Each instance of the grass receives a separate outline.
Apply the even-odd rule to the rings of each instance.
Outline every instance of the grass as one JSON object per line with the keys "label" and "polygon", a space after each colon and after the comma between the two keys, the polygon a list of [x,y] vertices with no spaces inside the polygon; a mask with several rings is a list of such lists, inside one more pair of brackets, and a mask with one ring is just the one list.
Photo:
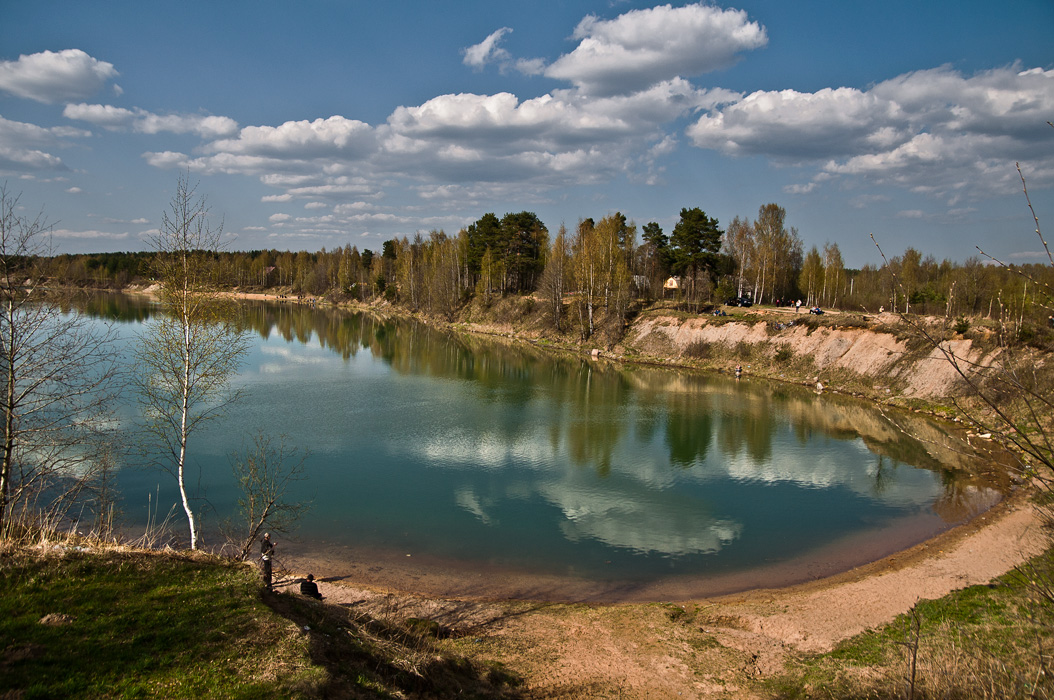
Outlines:
{"label": "grass", "polygon": [[[1026,568],[1010,573],[990,585],[970,586],[938,600],[919,601],[910,613],[899,616],[890,625],[863,633],[842,643],[829,653],[798,658],[786,674],[770,680],[766,685],[774,697],[786,699],[821,697],[849,700],[859,698],[901,698],[910,696],[910,665],[915,624],[919,634],[914,697],[958,699],[977,698],[1054,698],[1054,680],[1047,672],[1054,635],[1054,610],[1049,599],[1037,595],[1038,590]],[[1032,562],[1033,571],[1054,571],[1054,552],[1049,551]]]}
{"label": "grass", "polygon": [[435,697],[517,698],[516,677],[439,650],[434,640],[399,626],[361,617],[337,606],[327,606],[293,595],[263,592],[253,568],[212,557],[118,551],[89,553],[70,549],[42,552],[6,545],[0,555],[0,698],[293,698]]}

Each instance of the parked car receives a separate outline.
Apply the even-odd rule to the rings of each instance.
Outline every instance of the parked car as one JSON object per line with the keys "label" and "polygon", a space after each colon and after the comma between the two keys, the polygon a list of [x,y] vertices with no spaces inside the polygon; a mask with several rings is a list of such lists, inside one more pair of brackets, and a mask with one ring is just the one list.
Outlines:
{"label": "parked car", "polygon": [[730,298],[726,301],[726,305],[731,306],[748,307],[752,306],[752,299],[748,296],[741,297],[734,297]]}

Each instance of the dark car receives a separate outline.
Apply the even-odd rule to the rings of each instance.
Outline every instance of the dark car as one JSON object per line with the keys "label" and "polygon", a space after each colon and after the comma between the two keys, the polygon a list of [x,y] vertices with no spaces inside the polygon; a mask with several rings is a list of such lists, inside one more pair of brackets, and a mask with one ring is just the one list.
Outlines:
{"label": "dark car", "polygon": [[730,298],[726,301],[726,305],[731,306],[748,307],[752,306],[752,299],[748,296],[741,297],[734,297]]}

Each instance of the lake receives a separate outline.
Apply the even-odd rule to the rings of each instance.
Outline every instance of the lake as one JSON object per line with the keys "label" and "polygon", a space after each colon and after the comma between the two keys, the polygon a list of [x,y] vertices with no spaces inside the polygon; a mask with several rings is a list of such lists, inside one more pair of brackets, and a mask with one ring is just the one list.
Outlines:
{"label": "lake", "polygon": [[[307,478],[290,496],[313,504],[292,537],[279,537],[278,565],[311,567],[316,575],[438,594],[590,600],[669,599],[788,584],[836,573],[912,546],[977,515],[1000,499],[1002,486],[968,475],[969,459],[950,447],[957,443],[947,426],[906,413],[883,413],[864,402],[759,380],[597,361],[507,340],[441,331],[418,322],[284,303],[245,302],[244,314],[254,342],[235,384],[243,395],[222,420],[192,438],[190,486],[201,488],[206,544],[217,544],[217,525],[233,513],[237,499],[228,459],[260,431],[308,451]],[[173,479],[164,473],[132,468],[133,456],[119,474],[127,531],[141,533],[152,508],[163,514],[178,500]],[[154,310],[146,301],[109,296],[94,302],[89,313],[116,318],[129,345]],[[136,407],[129,402],[121,414],[128,431],[134,431]],[[185,539],[185,524],[177,507],[172,530]]]}

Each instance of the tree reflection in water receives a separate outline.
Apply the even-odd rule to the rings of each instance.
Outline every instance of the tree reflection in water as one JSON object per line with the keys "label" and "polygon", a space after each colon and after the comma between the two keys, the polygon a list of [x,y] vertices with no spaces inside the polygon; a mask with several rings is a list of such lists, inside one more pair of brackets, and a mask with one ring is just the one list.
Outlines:
{"label": "tree reflection in water", "polygon": [[[999,485],[973,474],[971,459],[948,427],[910,414],[882,412],[862,402],[792,387],[691,372],[598,362],[501,338],[446,332],[415,321],[286,303],[246,302],[243,322],[260,337],[257,375],[246,374],[250,399],[239,419],[271,421],[272,429],[311,446],[317,508],[304,528],[328,531],[335,542],[369,543],[380,548],[418,550],[454,559],[474,558],[517,566],[593,572],[593,576],[629,576],[646,569],[653,575],[741,568],[802,555],[899,518],[911,521],[920,538],[971,516],[999,497]],[[148,304],[119,298],[95,301],[86,311],[135,324],[153,312]],[[224,485],[213,484],[209,495],[222,513]],[[218,447],[230,436],[217,435]]]}

